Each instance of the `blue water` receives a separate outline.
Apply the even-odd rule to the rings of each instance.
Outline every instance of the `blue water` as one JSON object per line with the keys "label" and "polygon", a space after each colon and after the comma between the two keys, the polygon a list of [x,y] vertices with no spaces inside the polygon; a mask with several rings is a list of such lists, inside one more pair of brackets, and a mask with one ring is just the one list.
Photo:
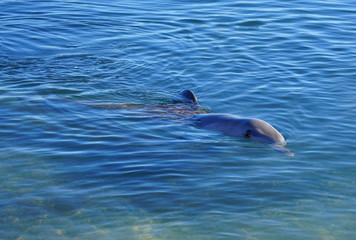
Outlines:
{"label": "blue water", "polygon": [[[317,1],[258,1],[174,1],[123,0],[119,1],[61,0],[46,1],[36,0],[1,0],[0,6],[0,239],[171,239],[274,239],[356,240],[356,124],[356,4],[350,0]],[[168,103],[183,89],[193,89],[202,105],[212,112],[259,118],[269,122],[285,136],[288,148],[295,153],[294,158],[284,155],[263,144],[203,129],[171,116],[166,110],[152,116],[149,109]],[[96,104],[119,104],[123,103],[143,104],[146,108],[92,108]]]}

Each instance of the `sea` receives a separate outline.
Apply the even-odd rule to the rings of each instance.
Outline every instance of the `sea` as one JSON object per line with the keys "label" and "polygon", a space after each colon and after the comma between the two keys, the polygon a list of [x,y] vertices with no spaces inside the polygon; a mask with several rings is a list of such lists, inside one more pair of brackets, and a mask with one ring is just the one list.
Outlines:
{"label": "sea", "polygon": [[[355,0],[290,0],[286,1],[270,0],[233,1],[229,0],[99,0],[0,0],[0,240],[66,239],[91,240],[286,240],[356,240],[356,5]],[[294,153],[294,157],[283,154],[260,142],[200,128],[185,118],[184,108],[179,115],[169,110],[176,97],[186,88],[193,91],[202,107],[212,113],[225,113],[243,117],[263,119],[272,125],[285,137],[288,149]]]}

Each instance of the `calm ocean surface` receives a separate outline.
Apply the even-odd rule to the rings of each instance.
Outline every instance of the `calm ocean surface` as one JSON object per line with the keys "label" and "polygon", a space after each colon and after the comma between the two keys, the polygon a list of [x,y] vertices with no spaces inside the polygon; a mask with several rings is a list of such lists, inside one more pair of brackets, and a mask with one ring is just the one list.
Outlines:
{"label": "calm ocean surface", "polygon": [[[301,239],[344,240],[356,239],[356,6],[352,0],[312,1],[174,1],[122,0],[118,1],[62,0],[0,0],[0,239],[86,239],[134,240],[138,239],[201,240],[212,239],[297,240]],[[271,123],[286,137],[288,148],[295,153],[294,158],[284,155],[263,144],[199,128],[174,116],[165,109],[153,116],[149,110],[159,104],[167,104],[183,89],[193,89],[202,105],[217,113],[230,113],[242,116],[259,118]],[[110,108],[111,104],[144,104],[145,108]],[[106,104],[107,108],[92,108],[96,104]]]}

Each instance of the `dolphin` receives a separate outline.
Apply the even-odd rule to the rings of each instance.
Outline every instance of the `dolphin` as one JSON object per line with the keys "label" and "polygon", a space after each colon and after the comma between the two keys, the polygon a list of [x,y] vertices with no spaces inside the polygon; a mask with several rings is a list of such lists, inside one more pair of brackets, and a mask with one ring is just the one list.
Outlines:
{"label": "dolphin", "polygon": [[[193,121],[199,126],[204,129],[219,131],[223,132],[230,135],[241,137],[249,138],[260,142],[265,143],[271,146],[278,151],[286,154],[290,156],[295,156],[292,152],[286,148],[285,149],[286,142],[284,138],[281,133],[276,130],[272,125],[262,120],[254,118],[242,118],[234,115],[228,114],[215,114],[212,113],[208,114],[198,114],[193,117]],[[181,98],[194,104],[199,105],[198,101],[194,93],[190,90],[185,90],[180,93]]]}
{"label": "dolphin", "polygon": [[286,142],[282,134],[275,129],[272,125],[262,120],[254,118],[244,118],[229,114],[219,114],[211,113],[208,109],[201,107],[195,94],[190,90],[184,90],[179,93],[177,98],[173,99],[171,103],[154,105],[136,104],[115,104],[111,103],[107,104],[91,104],[87,103],[90,107],[110,109],[129,109],[127,108],[143,109],[145,113],[164,119],[177,120],[187,120],[195,125],[204,129],[219,131],[234,136],[252,139],[269,145],[278,151],[286,154],[290,156],[295,156],[292,152],[286,148]]}

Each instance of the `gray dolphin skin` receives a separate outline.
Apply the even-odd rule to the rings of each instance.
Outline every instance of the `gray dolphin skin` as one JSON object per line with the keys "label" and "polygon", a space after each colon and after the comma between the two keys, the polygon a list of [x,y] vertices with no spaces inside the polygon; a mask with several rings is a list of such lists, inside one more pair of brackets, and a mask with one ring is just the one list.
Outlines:
{"label": "gray dolphin skin", "polygon": [[[194,122],[198,124],[202,128],[210,130],[219,131],[223,132],[230,135],[249,138],[268,144],[278,151],[286,154],[290,156],[294,156],[294,154],[286,148],[285,149],[286,142],[282,134],[278,132],[275,128],[268,123],[262,120],[253,118],[243,118],[239,117],[229,114],[198,114],[193,117]],[[194,103],[199,104],[195,95],[192,91],[188,90],[185,90],[180,93],[180,95]]]}

